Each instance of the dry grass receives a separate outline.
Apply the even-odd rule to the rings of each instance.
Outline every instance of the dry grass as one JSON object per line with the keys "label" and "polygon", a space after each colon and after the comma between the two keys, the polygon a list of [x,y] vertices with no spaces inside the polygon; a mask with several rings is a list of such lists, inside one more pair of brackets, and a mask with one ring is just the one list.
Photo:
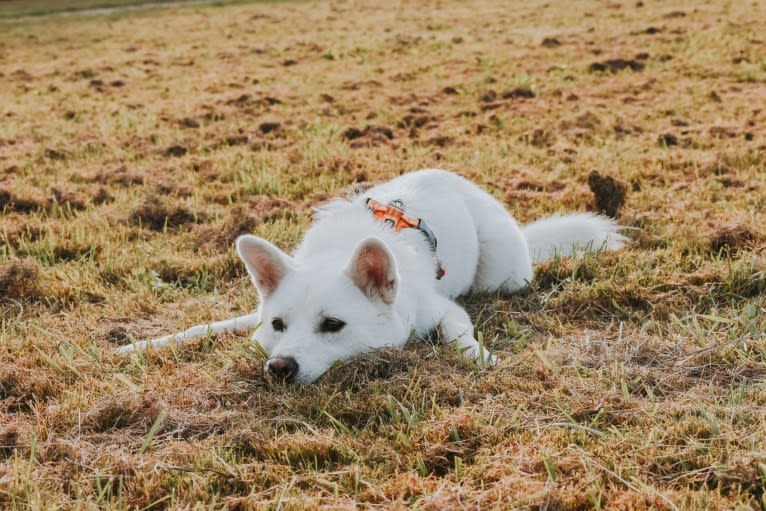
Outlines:
{"label": "dry grass", "polygon": [[[391,507],[533,509],[764,509],[766,474],[766,262],[764,222],[766,218],[766,11],[758,2],[544,2],[440,2],[429,3],[344,1],[179,8],[96,17],[0,22],[0,502],[5,509],[206,509]],[[355,187],[425,166],[448,168],[483,184],[524,222],[555,211],[609,209],[630,228],[634,243],[626,251],[541,264],[531,292],[508,298],[480,296],[465,300],[484,338],[505,360],[496,368],[481,372],[448,350],[423,343],[342,364],[312,387],[273,387],[261,379],[262,353],[242,336],[208,338],[187,348],[128,360],[112,355],[116,345],[250,310],[256,297],[230,244],[239,233],[253,231],[289,250],[309,222],[311,205]],[[625,193],[625,201],[609,199],[609,190]]]}

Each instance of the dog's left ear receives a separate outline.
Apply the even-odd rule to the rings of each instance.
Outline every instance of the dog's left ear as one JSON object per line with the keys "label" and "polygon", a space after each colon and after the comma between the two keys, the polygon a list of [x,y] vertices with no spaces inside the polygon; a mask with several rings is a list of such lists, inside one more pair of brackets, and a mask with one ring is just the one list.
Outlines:
{"label": "dog's left ear", "polygon": [[382,240],[372,237],[361,242],[355,249],[346,271],[352,280],[368,297],[379,300],[386,304],[392,304],[396,294],[398,278],[396,264],[393,255]]}
{"label": "dog's left ear", "polygon": [[250,235],[243,235],[236,240],[236,248],[240,257],[244,262],[251,279],[257,288],[262,298],[266,298],[272,294],[286,274],[292,269],[292,259],[276,247],[264,239]]}

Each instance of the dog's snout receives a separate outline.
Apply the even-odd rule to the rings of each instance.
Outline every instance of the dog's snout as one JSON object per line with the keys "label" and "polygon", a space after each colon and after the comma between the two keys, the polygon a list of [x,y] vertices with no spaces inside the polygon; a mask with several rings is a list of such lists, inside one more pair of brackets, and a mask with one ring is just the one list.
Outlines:
{"label": "dog's snout", "polygon": [[269,359],[266,363],[266,367],[269,374],[276,379],[287,382],[291,380],[294,377],[298,370],[299,366],[296,360],[292,357],[276,357]]}

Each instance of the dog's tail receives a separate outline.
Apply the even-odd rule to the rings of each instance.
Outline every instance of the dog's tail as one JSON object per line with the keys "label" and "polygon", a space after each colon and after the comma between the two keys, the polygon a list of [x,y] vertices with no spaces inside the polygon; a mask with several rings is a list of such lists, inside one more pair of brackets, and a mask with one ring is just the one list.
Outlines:
{"label": "dog's tail", "polygon": [[629,239],[618,232],[621,226],[612,219],[592,213],[575,213],[562,216],[558,215],[544,218],[522,227],[522,231],[527,241],[530,254],[533,264],[541,262],[557,255],[568,256],[590,250],[612,250],[619,249],[627,243]]}

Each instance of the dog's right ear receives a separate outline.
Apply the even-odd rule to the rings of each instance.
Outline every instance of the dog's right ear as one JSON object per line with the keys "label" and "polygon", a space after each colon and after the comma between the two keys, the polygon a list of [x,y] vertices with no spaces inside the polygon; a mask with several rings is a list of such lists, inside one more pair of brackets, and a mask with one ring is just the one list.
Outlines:
{"label": "dog's right ear", "polygon": [[347,267],[346,271],[353,281],[368,297],[377,299],[388,305],[393,303],[396,295],[398,278],[395,258],[383,241],[375,237],[370,237],[358,244]]}
{"label": "dog's right ear", "polygon": [[286,274],[292,269],[292,259],[266,240],[252,235],[241,235],[236,242],[236,248],[239,256],[243,261],[252,280],[262,298],[266,298],[272,294]]}

